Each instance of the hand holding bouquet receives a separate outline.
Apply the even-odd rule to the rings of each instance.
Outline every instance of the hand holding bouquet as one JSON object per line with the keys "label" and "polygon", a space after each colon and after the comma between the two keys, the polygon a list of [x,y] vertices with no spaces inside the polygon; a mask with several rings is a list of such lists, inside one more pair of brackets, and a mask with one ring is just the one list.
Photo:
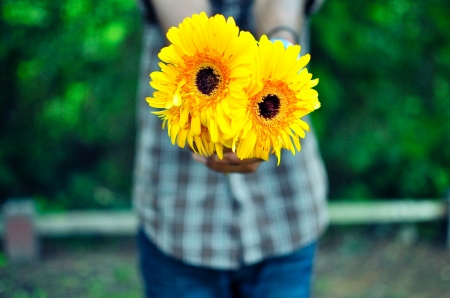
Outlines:
{"label": "hand holding bouquet", "polygon": [[275,154],[280,162],[282,148],[289,150],[294,154],[301,150],[300,139],[305,137],[305,131],[309,131],[308,125],[301,118],[320,107],[317,92],[312,88],[318,83],[318,79],[312,80],[312,76],[305,67],[309,61],[310,55],[299,57],[300,45],[285,46],[279,41],[271,42],[264,34],[258,43],[251,33],[239,30],[231,16],[227,21],[221,14],[208,18],[204,12],[185,19],[179,26],[171,28],[167,34],[170,45],[162,49],[158,56],[162,61],[159,65],[161,70],[150,74],[151,79],[150,84],[156,91],[146,99],[151,107],[162,109],[154,113],[163,119],[163,129],[167,126],[169,136],[172,142],[182,148],[187,144],[200,155],[208,156],[216,153],[221,160],[225,147],[236,153],[240,159],[257,157],[268,161],[270,154]]}

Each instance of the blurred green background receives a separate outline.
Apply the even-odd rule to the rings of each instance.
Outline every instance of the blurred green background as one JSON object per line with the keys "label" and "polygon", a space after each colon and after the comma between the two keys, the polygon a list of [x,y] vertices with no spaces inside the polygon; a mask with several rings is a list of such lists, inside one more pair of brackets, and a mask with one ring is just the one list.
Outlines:
{"label": "blurred green background", "polygon": [[[43,210],[56,210],[129,207],[132,170],[135,140],[135,101],[140,50],[141,19],[134,0],[72,0],[60,1],[2,0],[0,27],[1,48],[0,113],[0,203],[11,197],[34,197]],[[450,68],[450,2],[441,0],[419,1],[415,0],[384,0],[372,1],[328,0],[321,12],[312,18],[312,61],[309,70],[321,80],[318,86],[322,107],[312,115],[330,178],[330,199],[370,200],[392,198],[441,198],[450,184]]]}

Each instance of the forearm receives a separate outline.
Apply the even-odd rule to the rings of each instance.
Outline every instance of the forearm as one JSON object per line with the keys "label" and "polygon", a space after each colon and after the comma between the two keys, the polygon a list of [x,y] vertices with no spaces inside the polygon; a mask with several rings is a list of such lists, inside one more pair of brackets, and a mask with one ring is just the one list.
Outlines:
{"label": "forearm", "polygon": [[209,0],[151,0],[157,16],[158,21],[163,31],[163,32],[167,32],[170,27],[176,26],[183,21],[184,18],[203,11],[210,15],[211,11],[211,6]]}
{"label": "forearm", "polygon": [[[304,11],[304,0],[255,0],[255,5],[256,33],[258,37],[264,34],[268,34],[275,28],[281,26],[285,26],[294,30],[297,35],[300,35]],[[294,42],[299,42],[295,38],[294,34],[288,30],[278,30],[269,36],[267,37],[272,38],[278,37],[287,39]]]}

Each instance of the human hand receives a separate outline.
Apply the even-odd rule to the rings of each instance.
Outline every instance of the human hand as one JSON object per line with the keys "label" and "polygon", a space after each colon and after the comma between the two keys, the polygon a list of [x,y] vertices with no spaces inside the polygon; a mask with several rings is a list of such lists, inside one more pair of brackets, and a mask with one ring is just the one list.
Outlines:
{"label": "human hand", "polygon": [[234,152],[224,152],[223,160],[220,160],[216,154],[214,154],[208,157],[202,156],[192,152],[192,157],[194,160],[203,164],[212,170],[221,173],[241,173],[243,174],[248,173],[252,173],[256,171],[264,160],[259,158],[250,158],[241,160]]}

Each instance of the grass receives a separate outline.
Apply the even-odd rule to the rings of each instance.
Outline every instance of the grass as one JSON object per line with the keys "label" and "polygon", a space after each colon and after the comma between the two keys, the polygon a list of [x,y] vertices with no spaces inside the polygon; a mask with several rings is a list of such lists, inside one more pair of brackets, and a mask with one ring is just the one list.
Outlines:
{"label": "grass", "polygon": [[[366,229],[355,231],[351,229],[330,229],[321,243],[316,266],[314,289],[314,298],[368,298],[372,297],[385,298],[413,298],[450,297],[450,254],[442,243],[430,243],[426,241],[412,243],[406,242],[395,229],[381,236]],[[137,266],[135,240],[131,238],[105,238],[94,237],[90,238],[46,240],[42,243],[42,260],[33,264],[9,264],[4,254],[0,252],[0,297],[17,298],[69,298],[73,297],[94,298],[133,298],[142,297],[142,289]]]}

